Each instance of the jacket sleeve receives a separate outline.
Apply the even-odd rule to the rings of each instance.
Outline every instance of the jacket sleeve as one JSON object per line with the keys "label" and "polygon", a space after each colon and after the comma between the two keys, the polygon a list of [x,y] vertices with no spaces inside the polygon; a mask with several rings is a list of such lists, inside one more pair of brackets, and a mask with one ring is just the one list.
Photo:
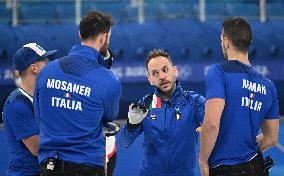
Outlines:
{"label": "jacket sleeve", "polygon": [[119,108],[119,101],[122,93],[122,89],[120,81],[118,79],[114,78],[113,82],[109,84],[108,89],[106,92],[105,103],[104,105],[105,109],[103,116],[103,121],[110,121],[114,120],[118,118]]}
{"label": "jacket sleeve", "polygon": [[202,126],[200,125],[203,123],[205,111],[205,104],[206,100],[203,96],[198,94],[194,92],[190,92],[191,94],[191,100],[194,107],[195,113],[195,117],[196,127]]}
{"label": "jacket sleeve", "polygon": [[[139,124],[130,124],[127,119],[127,124],[122,128],[118,135],[118,140],[121,146],[126,148],[133,143],[133,142],[143,131],[143,121]],[[147,95],[143,97],[144,98],[137,103],[140,104],[141,104],[147,108],[149,107],[152,99],[153,93],[151,94],[147,94]]]}
{"label": "jacket sleeve", "polygon": [[35,121],[33,112],[33,108],[29,101],[30,100],[25,100],[25,98],[18,98],[11,104],[9,104],[9,108],[6,108],[7,111],[5,115],[9,118],[6,118],[10,125],[13,131],[13,133],[18,141],[28,138],[32,136],[40,134],[39,133],[39,129]]}
{"label": "jacket sleeve", "polygon": [[205,81],[206,89],[206,99],[208,100],[214,98],[220,98],[225,100],[226,99],[225,88],[226,81],[224,72],[222,68],[219,64],[214,64],[208,69]]}
{"label": "jacket sleeve", "polygon": [[273,82],[271,82],[272,88],[272,98],[273,96],[272,100],[273,99],[272,103],[269,108],[268,111],[265,116],[265,119],[279,119],[279,107],[277,95],[277,91],[275,85],[274,86]]}
{"label": "jacket sleeve", "polygon": [[137,137],[142,133],[143,129],[143,125],[139,125],[136,129],[134,126],[134,128],[132,127],[128,124],[126,124],[120,131],[118,134],[118,141],[121,146],[126,148],[130,146]]}

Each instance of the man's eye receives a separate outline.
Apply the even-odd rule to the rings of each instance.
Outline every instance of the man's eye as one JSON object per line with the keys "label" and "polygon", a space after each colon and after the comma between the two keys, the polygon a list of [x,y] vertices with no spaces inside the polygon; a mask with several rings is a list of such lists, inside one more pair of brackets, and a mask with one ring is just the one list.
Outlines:
{"label": "man's eye", "polygon": [[168,72],[169,69],[168,68],[164,68],[164,72]]}

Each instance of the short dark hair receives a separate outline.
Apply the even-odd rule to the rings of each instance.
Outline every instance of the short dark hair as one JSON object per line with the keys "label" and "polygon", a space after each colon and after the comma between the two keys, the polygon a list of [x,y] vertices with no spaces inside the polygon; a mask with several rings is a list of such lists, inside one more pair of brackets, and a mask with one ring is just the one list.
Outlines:
{"label": "short dark hair", "polygon": [[236,49],[244,53],[248,52],[248,50],[251,44],[252,40],[252,33],[250,24],[244,19],[240,17],[229,17],[231,18],[227,18],[223,23],[223,35],[229,38],[232,42]]}
{"label": "short dark hair", "polygon": [[19,71],[19,75],[20,77],[24,76],[24,75],[27,71],[26,72],[27,69],[23,71]]}
{"label": "short dark hair", "polygon": [[170,62],[173,66],[173,64],[172,60],[169,54],[165,51],[161,49],[152,49],[154,50],[150,51],[148,55],[145,63],[147,69],[148,71],[148,64],[150,61],[151,60],[154,58],[161,56],[167,58]]}
{"label": "short dark hair", "polygon": [[88,15],[81,20],[79,27],[81,38],[83,40],[90,39],[94,38],[101,33],[108,33],[113,25],[114,25],[114,20],[112,16],[105,14],[101,12],[96,11],[92,11],[87,14]]}

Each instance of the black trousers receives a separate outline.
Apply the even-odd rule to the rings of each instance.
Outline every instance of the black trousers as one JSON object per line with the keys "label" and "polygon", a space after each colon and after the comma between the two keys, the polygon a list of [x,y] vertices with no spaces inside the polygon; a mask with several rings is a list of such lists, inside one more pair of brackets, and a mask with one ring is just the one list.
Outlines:
{"label": "black trousers", "polygon": [[68,162],[60,160],[54,158],[50,158],[45,162],[41,163],[40,168],[41,172],[41,176],[105,176],[105,171],[104,167],[96,167],[79,164],[73,163]]}
{"label": "black trousers", "polygon": [[264,173],[264,167],[263,158],[261,154],[258,154],[256,157],[249,161],[248,162],[236,165],[224,165],[218,166],[212,169],[210,169],[209,174],[211,176],[268,176],[268,173]]}
{"label": "black trousers", "polygon": [[114,154],[109,160],[107,164],[107,176],[112,176],[113,174],[114,169],[116,164],[116,154]]}

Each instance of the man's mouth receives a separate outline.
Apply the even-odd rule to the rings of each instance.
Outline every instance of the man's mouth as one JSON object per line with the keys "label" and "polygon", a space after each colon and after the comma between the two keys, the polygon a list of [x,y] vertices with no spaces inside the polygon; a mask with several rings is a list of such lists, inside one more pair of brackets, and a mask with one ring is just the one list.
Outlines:
{"label": "man's mouth", "polygon": [[162,86],[160,87],[165,87],[169,86],[170,82],[166,81],[164,83],[163,81],[160,85]]}

